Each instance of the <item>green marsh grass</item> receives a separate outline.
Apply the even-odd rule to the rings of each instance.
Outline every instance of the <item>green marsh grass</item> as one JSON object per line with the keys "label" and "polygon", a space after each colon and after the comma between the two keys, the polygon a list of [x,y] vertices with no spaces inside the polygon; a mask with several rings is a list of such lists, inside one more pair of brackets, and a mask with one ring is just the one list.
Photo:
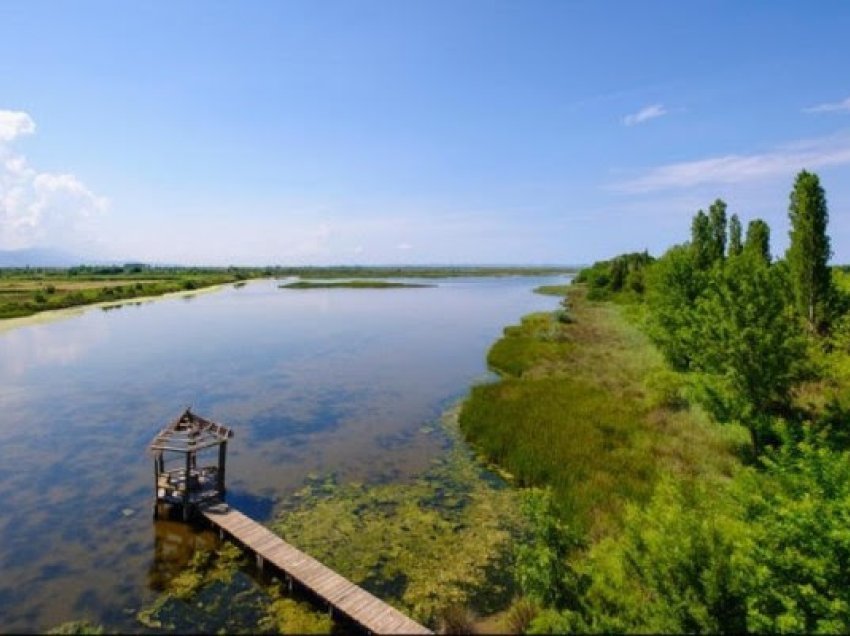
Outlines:
{"label": "green marsh grass", "polygon": [[520,325],[506,328],[503,338],[492,346],[487,362],[503,376],[497,383],[475,387],[464,404],[460,417],[461,429],[486,458],[510,473],[519,486],[552,486],[559,514],[592,539],[610,534],[620,526],[623,507],[627,501],[647,501],[660,474],[672,473],[682,479],[725,479],[732,475],[739,465],[738,454],[747,437],[738,427],[722,428],[686,400],[685,380],[667,367],[659,353],[635,324],[636,314],[617,304],[590,302],[582,286],[570,288],[568,303],[573,323],[559,322],[553,314],[533,314],[524,318]]}

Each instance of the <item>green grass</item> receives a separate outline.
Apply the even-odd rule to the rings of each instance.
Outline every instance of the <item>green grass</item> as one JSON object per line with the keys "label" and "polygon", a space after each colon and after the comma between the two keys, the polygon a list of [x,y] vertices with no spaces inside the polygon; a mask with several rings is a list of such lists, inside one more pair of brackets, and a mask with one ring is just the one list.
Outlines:
{"label": "green grass", "polygon": [[568,292],[571,285],[546,285],[537,287],[533,291],[538,294],[558,296],[565,296]]}
{"label": "green grass", "polygon": [[339,288],[364,289],[418,288],[433,287],[435,285],[394,282],[371,280],[353,280],[349,281],[299,281],[278,286],[282,289],[316,289]]}
{"label": "green grass", "polygon": [[745,432],[735,427],[723,428],[709,420],[703,412],[686,404],[685,379],[667,368],[661,356],[619,304],[589,302],[582,287],[571,289],[569,301],[572,324],[560,323],[553,314],[533,314],[523,319],[521,325],[507,328],[504,337],[494,344],[487,358],[490,365],[504,376],[498,383],[475,387],[463,407],[459,423],[470,441],[490,460],[509,472],[520,486],[552,486],[559,512],[571,525],[595,538],[609,534],[619,527],[625,502],[648,500],[660,473],[672,473],[681,479],[724,479],[737,471],[739,449],[747,440]]}
{"label": "green grass", "polygon": [[168,268],[163,270],[150,269],[138,272],[128,272],[112,273],[112,268],[104,268],[111,273],[94,273],[87,270],[0,270],[0,318],[17,318],[51,310],[107,302],[119,301],[146,296],[157,296],[174,292],[189,291],[243,280],[245,276],[241,273],[218,269],[205,270]]}

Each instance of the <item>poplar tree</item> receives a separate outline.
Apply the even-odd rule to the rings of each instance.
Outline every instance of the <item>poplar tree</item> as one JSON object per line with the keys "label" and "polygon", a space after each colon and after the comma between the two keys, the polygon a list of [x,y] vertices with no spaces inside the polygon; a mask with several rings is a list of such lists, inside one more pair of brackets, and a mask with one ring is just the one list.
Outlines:
{"label": "poplar tree", "polygon": [[755,219],[748,224],[744,247],[744,251],[759,256],[765,263],[770,263],[771,259],[770,248],[770,229],[767,223],[760,219]]}
{"label": "poplar tree", "polygon": [[709,268],[712,262],[712,234],[710,220],[703,210],[699,210],[692,220],[691,233],[691,247],[696,267],[701,270],[705,270]]}
{"label": "poplar tree", "polygon": [[712,264],[723,259],[725,254],[727,231],[726,203],[719,198],[709,207],[709,232],[710,236],[709,247],[709,259]]}
{"label": "poplar tree", "polygon": [[742,226],[739,217],[734,213],[729,220],[729,237],[728,254],[730,257],[739,255],[743,252],[742,237]]}
{"label": "poplar tree", "polygon": [[831,290],[831,275],[827,263],[831,255],[830,240],[826,233],[828,214],[826,198],[817,175],[803,170],[797,176],[794,187],[790,195],[789,214],[791,228],[789,233],[790,245],[786,253],[797,312],[804,318],[812,332],[820,330],[825,322],[825,309]]}

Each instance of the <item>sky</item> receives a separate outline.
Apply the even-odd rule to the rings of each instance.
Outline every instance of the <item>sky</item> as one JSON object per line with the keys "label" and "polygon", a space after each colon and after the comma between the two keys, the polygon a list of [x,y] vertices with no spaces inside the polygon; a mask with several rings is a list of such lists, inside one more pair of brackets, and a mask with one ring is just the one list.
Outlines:
{"label": "sky", "polygon": [[829,201],[833,262],[850,264],[850,4],[842,1],[792,2],[457,0],[187,2],[3,0],[0,4],[0,250],[50,246],[87,258],[194,264],[579,264],[645,248],[655,255],[688,238],[691,216],[720,196],[745,224],[756,216],[769,222],[776,256],[787,247],[787,199],[796,173],[805,168],[818,173]]}

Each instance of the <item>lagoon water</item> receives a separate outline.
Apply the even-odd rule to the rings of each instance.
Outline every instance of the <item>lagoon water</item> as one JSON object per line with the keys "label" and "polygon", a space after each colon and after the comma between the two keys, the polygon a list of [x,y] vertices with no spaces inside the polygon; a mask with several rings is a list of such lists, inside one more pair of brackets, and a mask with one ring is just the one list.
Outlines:
{"label": "lagoon water", "polygon": [[142,631],[132,617],[156,592],[169,568],[178,567],[194,544],[207,539],[177,523],[152,521],[153,467],[146,448],[154,434],[190,404],[197,413],[231,426],[236,431],[228,452],[228,501],[259,520],[271,518],[279,498],[300,487],[309,476],[333,473],[342,481],[402,482],[424,471],[441,451],[441,443],[426,426],[475,382],[487,379],[485,353],[504,327],[530,311],[553,309],[558,299],[532,294],[535,285],[565,283],[565,277],[505,277],[435,280],[435,288],[280,290],[276,281],[259,281],[217,292],[155,300],[108,310],[93,307],[79,315],[0,332],[0,631],[42,631],[68,620],[88,619],[114,629]]}

